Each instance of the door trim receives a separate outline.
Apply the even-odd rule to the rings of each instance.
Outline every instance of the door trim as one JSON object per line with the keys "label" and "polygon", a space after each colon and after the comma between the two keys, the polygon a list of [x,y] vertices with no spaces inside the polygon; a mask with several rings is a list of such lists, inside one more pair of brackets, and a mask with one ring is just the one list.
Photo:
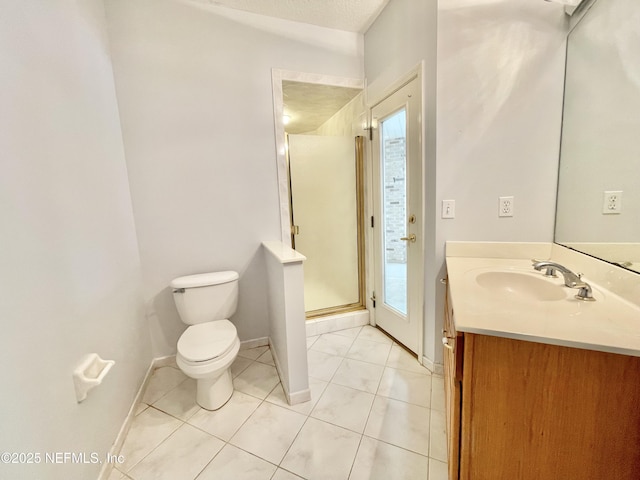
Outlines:
{"label": "door trim", "polygon": [[[426,159],[424,141],[425,95],[423,80],[424,62],[421,62],[383,90],[381,94],[373,98],[368,98],[368,85],[365,89],[365,100],[367,104],[367,130],[371,131],[372,125],[372,109],[415,79],[418,83],[421,96],[419,135],[419,144],[421,172],[422,177],[420,181],[421,185],[420,193],[421,199],[421,227],[419,233],[422,237],[421,247],[417,255],[418,260],[422,267],[422,276],[419,280],[419,288],[416,288],[416,295],[415,302],[419,305],[420,317],[418,324],[418,336],[417,359],[420,364],[424,363],[425,304],[424,306],[426,269],[425,260],[426,232],[426,207],[425,202],[426,194],[425,189]],[[373,237],[372,229],[368,228],[368,245],[370,245],[368,260],[369,268],[367,274],[367,294],[373,292],[375,283]],[[372,173],[373,167],[373,148],[368,148],[368,161],[370,173],[367,177],[368,186],[367,201],[371,212],[373,212],[374,198],[374,181]],[[376,308],[371,308],[370,313],[370,321],[372,325],[376,326]]]}

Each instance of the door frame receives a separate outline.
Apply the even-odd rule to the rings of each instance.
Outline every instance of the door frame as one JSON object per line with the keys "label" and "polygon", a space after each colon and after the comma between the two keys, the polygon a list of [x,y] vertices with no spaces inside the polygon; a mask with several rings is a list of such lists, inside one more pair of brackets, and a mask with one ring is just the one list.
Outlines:
{"label": "door frame", "polygon": [[[416,256],[422,268],[420,277],[412,280],[419,282],[415,289],[415,298],[411,301],[419,306],[416,310],[420,312],[420,317],[418,321],[418,334],[417,359],[420,364],[424,364],[425,304],[425,278],[426,270],[425,261],[426,231],[425,177],[426,159],[424,141],[424,103],[425,95],[423,81],[423,71],[424,65],[421,61],[418,65],[392,83],[379,94],[372,98],[368,97],[368,86],[365,99],[367,110],[367,130],[372,133],[372,112],[373,108],[412,81],[417,81],[421,97],[420,102],[420,123],[418,127],[421,174],[420,182],[421,222],[418,233],[423,240]],[[367,259],[367,295],[371,298],[375,285],[375,237],[374,228],[367,228],[366,244],[369,245]],[[367,208],[369,215],[373,215],[374,209],[374,156],[373,149],[369,140],[367,179]],[[367,304],[370,314],[371,325],[376,325],[376,310],[373,306],[373,300],[369,298]]]}

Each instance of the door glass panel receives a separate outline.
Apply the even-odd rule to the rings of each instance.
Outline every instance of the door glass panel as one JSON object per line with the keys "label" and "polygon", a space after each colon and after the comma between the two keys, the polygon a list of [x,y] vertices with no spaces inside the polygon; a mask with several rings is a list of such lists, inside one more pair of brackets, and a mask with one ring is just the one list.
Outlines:
{"label": "door glass panel", "polygon": [[358,212],[357,171],[354,137],[289,134],[288,139],[291,182],[291,205],[296,232],[294,237],[296,250],[306,256],[304,267],[304,300],[307,317],[329,309],[357,305],[360,301],[358,234]]}
{"label": "door glass panel", "polygon": [[383,240],[384,255],[383,280],[384,303],[405,316],[407,312],[407,242],[400,239],[407,236],[406,222],[407,214],[407,197],[406,174],[407,169],[406,154],[406,110],[402,109],[391,116],[383,120],[380,125],[380,147],[382,168]]}

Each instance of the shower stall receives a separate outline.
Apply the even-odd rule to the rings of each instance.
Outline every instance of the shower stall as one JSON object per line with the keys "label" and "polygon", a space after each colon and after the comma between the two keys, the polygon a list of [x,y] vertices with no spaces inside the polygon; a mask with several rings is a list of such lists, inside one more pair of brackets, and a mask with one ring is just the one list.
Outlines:
{"label": "shower stall", "polygon": [[362,137],[287,134],[292,246],[307,258],[304,265],[304,290],[306,315],[308,319],[356,310],[364,308],[364,245],[363,154],[364,142]]}

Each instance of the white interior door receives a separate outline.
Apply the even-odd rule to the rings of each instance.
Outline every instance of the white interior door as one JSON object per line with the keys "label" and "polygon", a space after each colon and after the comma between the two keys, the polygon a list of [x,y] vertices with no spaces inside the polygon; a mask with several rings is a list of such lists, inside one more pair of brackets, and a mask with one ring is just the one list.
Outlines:
{"label": "white interior door", "polygon": [[418,79],[414,79],[373,107],[371,112],[374,126],[372,145],[373,158],[374,204],[375,296],[376,300],[375,317],[376,324],[415,353],[421,353],[421,326],[423,319],[423,292],[424,264],[423,260],[422,161],[420,138],[420,119],[421,99]]}

